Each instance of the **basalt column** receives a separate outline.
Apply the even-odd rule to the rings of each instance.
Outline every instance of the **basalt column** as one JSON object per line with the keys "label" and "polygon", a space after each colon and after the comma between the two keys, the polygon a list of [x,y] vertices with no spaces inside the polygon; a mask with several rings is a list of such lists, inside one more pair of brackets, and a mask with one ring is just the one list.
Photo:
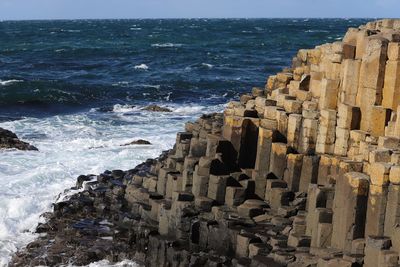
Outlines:
{"label": "basalt column", "polygon": [[333,228],[331,244],[334,248],[346,251],[350,251],[352,241],[358,238],[363,238],[365,231],[365,221],[368,199],[369,177],[363,173],[351,172],[339,177],[336,184],[333,211]]}

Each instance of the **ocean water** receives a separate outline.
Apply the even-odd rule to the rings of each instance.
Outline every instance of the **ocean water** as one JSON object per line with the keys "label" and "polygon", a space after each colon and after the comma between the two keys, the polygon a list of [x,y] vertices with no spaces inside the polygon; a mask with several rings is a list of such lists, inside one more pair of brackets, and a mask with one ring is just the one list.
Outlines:
{"label": "ocean water", "polygon": [[[202,19],[178,20],[88,20],[66,21],[0,21],[0,126],[13,131],[22,139],[38,147],[40,152],[0,151],[0,266],[6,265],[14,252],[35,238],[34,230],[43,212],[51,210],[51,204],[72,192],[63,192],[74,185],[76,177],[81,174],[96,174],[108,169],[130,169],[145,159],[157,156],[161,151],[172,147],[176,132],[181,130],[186,121],[195,119],[203,113],[222,111],[226,102],[249,90],[254,86],[263,86],[267,76],[277,72],[291,63],[291,59],[299,48],[311,48],[318,44],[340,40],[347,28],[364,24],[366,20],[352,19]],[[157,104],[171,108],[172,113],[154,113],[141,110],[147,104]],[[153,144],[148,146],[120,146],[138,138],[149,140]],[[90,266],[107,266],[108,262],[103,261]],[[122,262],[119,266],[129,265],[134,263]]]}

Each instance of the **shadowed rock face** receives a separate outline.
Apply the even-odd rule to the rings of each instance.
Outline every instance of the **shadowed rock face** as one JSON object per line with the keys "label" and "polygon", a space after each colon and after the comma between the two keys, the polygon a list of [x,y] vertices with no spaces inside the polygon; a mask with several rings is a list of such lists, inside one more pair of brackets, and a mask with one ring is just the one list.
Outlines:
{"label": "shadowed rock face", "polygon": [[18,137],[12,132],[8,130],[1,128],[0,129],[0,149],[11,149],[13,148],[21,150],[38,150],[37,148],[29,144],[18,139]]}

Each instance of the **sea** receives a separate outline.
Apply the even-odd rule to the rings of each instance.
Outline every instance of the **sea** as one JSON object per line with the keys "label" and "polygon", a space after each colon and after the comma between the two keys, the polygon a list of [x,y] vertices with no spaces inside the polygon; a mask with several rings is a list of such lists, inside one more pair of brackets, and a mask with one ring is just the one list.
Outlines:
{"label": "sea", "polygon": [[[244,92],[249,92],[253,86],[263,87],[267,77],[289,66],[298,49],[311,48],[322,43],[340,41],[348,27],[357,27],[368,20],[364,19],[151,19],[147,20],[64,20],[32,21],[0,21],[0,127],[13,131],[22,139],[37,147],[40,151],[28,151],[6,150],[0,151],[0,266],[6,266],[13,254],[36,238],[35,226],[44,219],[39,215],[52,209],[52,203],[65,198],[74,192],[66,190],[74,185],[78,174],[97,174],[107,170],[117,169],[128,170],[147,159],[155,157],[173,146],[176,132],[182,131],[185,122],[194,120],[204,113],[221,112],[228,101],[236,99]],[[150,104],[155,104],[172,109],[169,113],[148,112],[141,109]],[[137,139],[149,140],[153,145],[120,146]],[[134,262],[125,261],[115,266],[136,266]],[[89,266],[110,266],[108,262],[102,261]]]}

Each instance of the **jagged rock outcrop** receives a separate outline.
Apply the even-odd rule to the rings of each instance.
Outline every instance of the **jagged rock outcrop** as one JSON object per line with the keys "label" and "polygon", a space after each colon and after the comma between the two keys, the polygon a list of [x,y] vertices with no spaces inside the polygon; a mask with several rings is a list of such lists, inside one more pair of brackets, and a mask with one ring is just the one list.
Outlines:
{"label": "jagged rock outcrop", "polygon": [[[229,103],[223,114],[213,114],[202,117],[194,123],[187,123],[184,132],[178,133],[174,148],[155,160],[150,160],[128,172],[117,171],[107,172],[96,177],[79,177],[78,187],[85,181],[85,190],[65,202],[57,203],[47,222],[37,229],[47,234],[15,256],[12,265],[19,266],[29,262],[56,265],[69,260],[76,264],[84,264],[96,259],[107,258],[113,261],[131,258],[141,261],[148,266],[289,266],[345,267],[350,266],[382,267],[399,266],[400,240],[400,108],[400,20],[380,20],[348,31],[342,41],[318,46],[314,49],[300,50],[293,60],[292,67],[268,78],[266,88],[254,88],[251,93],[241,96],[240,101]],[[53,257],[62,248],[65,256]],[[101,225],[107,225],[107,230],[102,230]],[[111,245],[100,246],[101,241]]]}
{"label": "jagged rock outcrop", "polygon": [[123,146],[138,145],[151,145],[151,142],[146,140],[140,139],[136,140],[135,140],[131,142],[121,145],[119,146]]}
{"label": "jagged rock outcrop", "polygon": [[37,148],[29,144],[18,139],[17,135],[10,131],[2,128],[0,128],[0,149],[9,149],[13,148],[21,150],[38,150]]}
{"label": "jagged rock outcrop", "polygon": [[161,107],[157,105],[150,105],[148,106],[143,108],[142,110],[157,112],[172,112],[172,110],[166,107]]}

